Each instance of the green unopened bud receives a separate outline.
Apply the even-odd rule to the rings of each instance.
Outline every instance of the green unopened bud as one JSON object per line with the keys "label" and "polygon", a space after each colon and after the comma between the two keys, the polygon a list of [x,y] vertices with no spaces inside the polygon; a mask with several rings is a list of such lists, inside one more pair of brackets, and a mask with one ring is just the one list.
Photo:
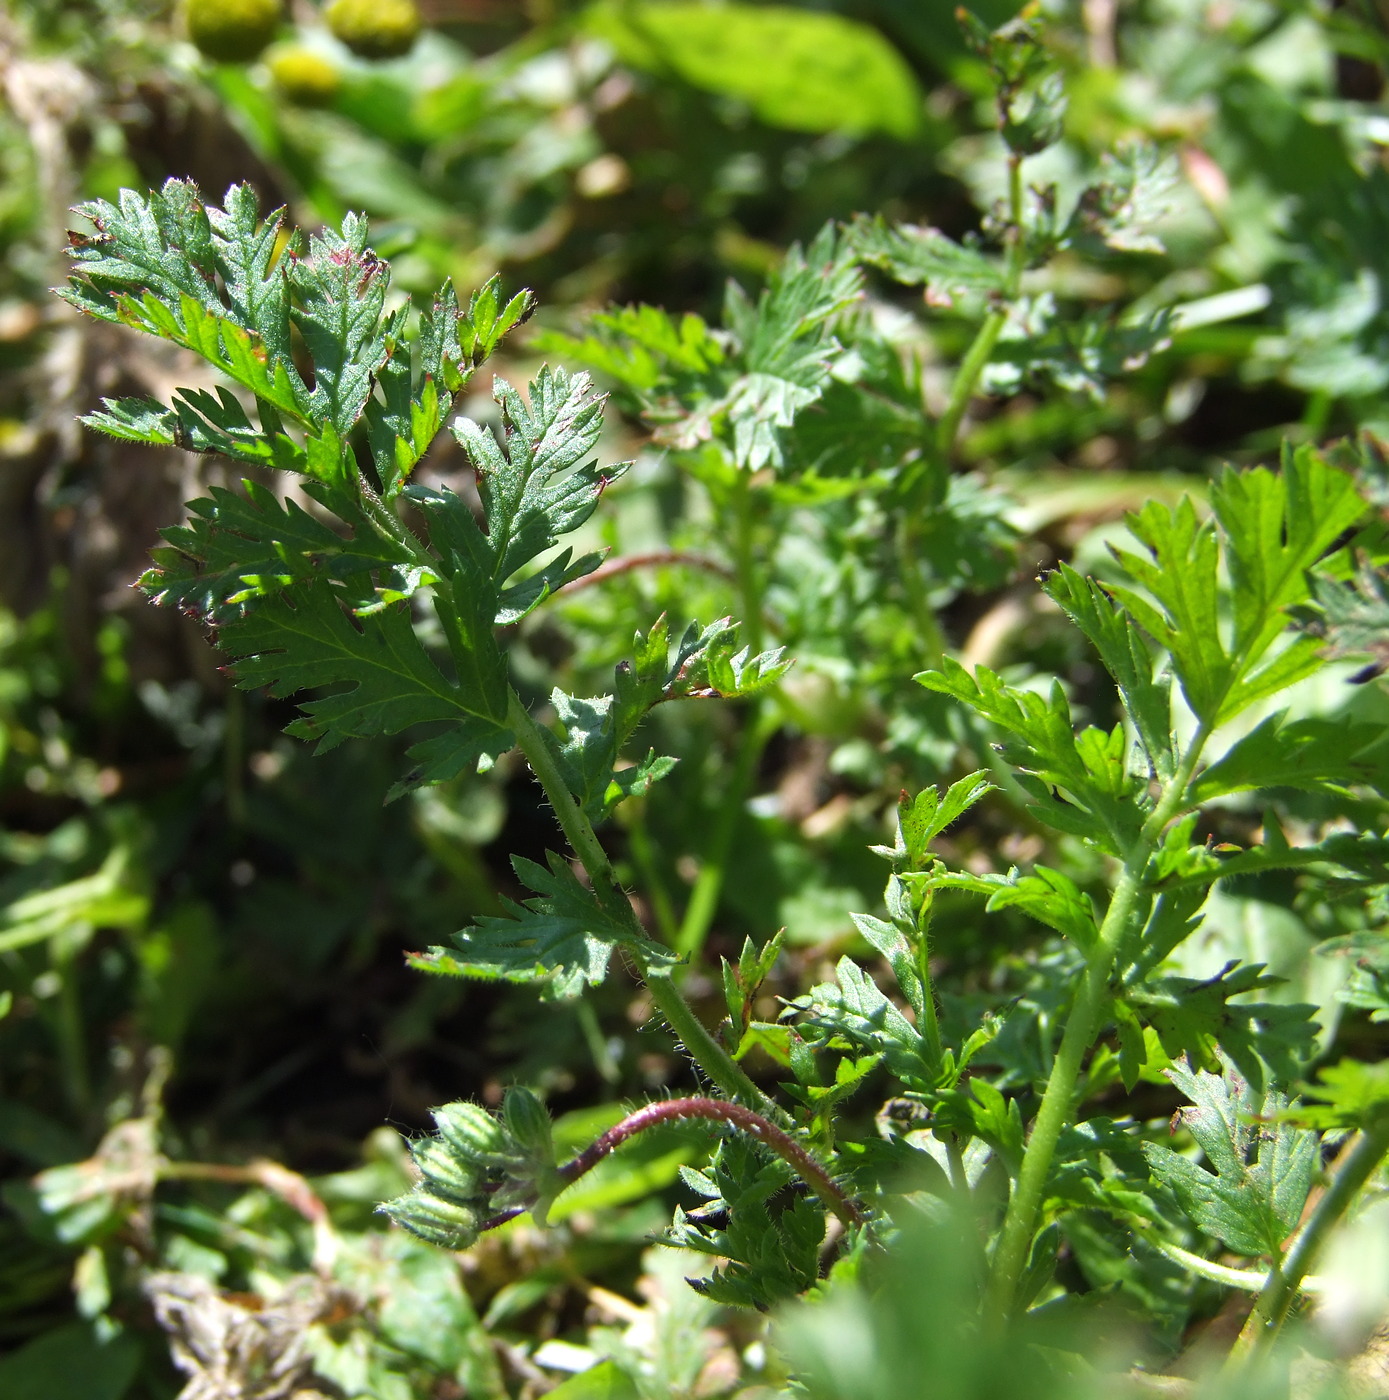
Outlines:
{"label": "green unopened bud", "polygon": [[425,1138],[411,1144],[412,1158],[423,1176],[425,1187],[449,1199],[464,1202],[473,1201],[479,1194],[478,1174],[440,1138]]}
{"label": "green unopened bud", "polygon": [[189,36],[203,55],[215,61],[231,63],[246,62],[258,56],[274,36],[282,17],[281,0],[186,0],[184,16]]}
{"label": "green unopened bud", "polygon": [[398,57],[408,52],[414,44],[421,26],[421,18],[414,0],[334,0],[324,11],[328,26],[337,39],[358,56],[369,59]]}
{"label": "green unopened bud", "polygon": [[464,1160],[484,1159],[504,1154],[506,1146],[505,1132],[501,1124],[479,1105],[466,1101],[457,1101],[443,1106],[433,1111],[433,1117],[443,1140]]}
{"label": "green unopened bud", "polygon": [[540,1100],[532,1091],[521,1086],[514,1086],[507,1091],[503,1105],[503,1112],[507,1128],[530,1166],[541,1167],[553,1164],[554,1152],[550,1117]]}
{"label": "green unopened bud", "polygon": [[478,1211],[471,1207],[447,1200],[425,1189],[418,1188],[377,1208],[401,1226],[425,1241],[453,1251],[469,1247],[477,1238],[481,1221]]}

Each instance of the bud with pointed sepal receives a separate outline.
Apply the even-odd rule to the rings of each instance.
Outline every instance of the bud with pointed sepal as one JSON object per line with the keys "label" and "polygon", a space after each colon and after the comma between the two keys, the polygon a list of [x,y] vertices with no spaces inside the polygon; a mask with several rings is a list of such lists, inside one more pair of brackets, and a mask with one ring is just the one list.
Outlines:
{"label": "bud with pointed sepal", "polygon": [[436,1109],[432,1115],[443,1141],[465,1160],[476,1161],[485,1165],[500,1165],[506,1158],[506,1133],[502,1124],[478,1104],[459,1100]]}
{"label": "bud with pointed sepal", "polygon": [[472,1164],[455,1152],[441,1138],[431,1137],[412,1142],[410,1150],[415,1164],[422,1174],[425,1188],[449,1199],[462,1203],[475,1202],[482,1193],[478,1175]]}
{"label": "bud with pointed sepal", "polygon": [[542,1103],[532,1091],[522,1086],[513,1086],[507,1092],[502,1107],[506,1126],[528,1166],[534,1169],[554,1166],[554,1150],[550,1117]]}
{"label": "bud with pointed sepal", "polygon": [[381,1205],[378,1209],[404,1228],[427,1242],[452,1250],[466,1249],[476,1241],[482,1221],[481,1213],[473,1207],[448,1200],[423,1187],[417,1187],[413,1192]]}

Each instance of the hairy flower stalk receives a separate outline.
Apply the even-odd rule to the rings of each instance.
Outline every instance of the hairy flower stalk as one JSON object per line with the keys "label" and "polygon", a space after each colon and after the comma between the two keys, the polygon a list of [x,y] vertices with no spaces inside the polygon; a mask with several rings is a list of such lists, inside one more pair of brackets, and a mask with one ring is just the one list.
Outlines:
{"label": "hairy flower stalk", "polygon": [[686,1119],[699,1119],[731,1126],[759,1141],[787,1162],[846,1227],[861,1225],[867,1221],[862,1206],[838,1186],[825,1168],[788,1133],[740,1104],[704,1097],[691,1097],[656,1102],[639,1109],[606,1132],[558,1172],[566,1185],[579,1179],[622,1143],[657,1124]]}
{"label": "hairy flower stalk", "polygon": [[842,1189],[819,1161],[788,1133],[742,1104],[700,1096],[657,1101],[634,1111],[564,1165],[553,1166],[544,1109],[526,1090],[511,1090],[500,1121],[475,1104],[460,1102],[435,1111],[439,1136],[418,1140],[411,1149],[422,1179],[412,1192],[381,1208],[413,1233],[453,1249],[467,1248],[478,1236],[532,1210],[543,1217],[553,1199],[624,1143],[660,1124],[685,1120],[702,1120],[734,1129],[756,1140],[786,1162],[846,1228],[861,1226],[868,1220],[862,1205]]}

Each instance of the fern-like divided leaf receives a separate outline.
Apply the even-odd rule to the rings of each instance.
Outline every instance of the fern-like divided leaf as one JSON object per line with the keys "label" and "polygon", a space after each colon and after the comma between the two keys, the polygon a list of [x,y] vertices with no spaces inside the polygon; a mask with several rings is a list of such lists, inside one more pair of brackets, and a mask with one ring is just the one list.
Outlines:
{"label": "fern-like divided leaf", "polygon": [[[1266,470],[1226,471],[1210,490],[1215,521],[1201,521],[1189,499],[1174,510],[1154,501],[1128,520],[1145,552],[1117,550],[1115,555],[1144,591],[1116,583],[1109,590],[1147,633],[1168,651],[1185,697],[1197,717],[1213,727],[1310,674],[1320,664],[1316,640],[1306,636],[1277,651],[1273,646],[1289,623],[1288,609],[1304,604],[1311,593],[1307,573],[1367,509],[1351,476],[1328,465],[1311,447],[1285,452],[1281,475]],[[1217,614],[1222,553],[1229,576],[1233,614],[1227,626]]]}
{"label": "fern-like divided leaf", "polygon": [[[506,668],[492,629],[518,620],[561,586],[597,566],[602,555],[539,557],[590,516],[603,490],[626,466],[599,468],[592,454],[601,430],[603,403],[586,376],[542,369],[525,396],[498,381],[504,438],[465,420],[454,427],[478,472],[486,520],[479,525],[466,502],[445,488],[408,488],[430,534],[427,542],[410,534],[389,505],[443,425],[452,396],[533,305],[528,292],[504,302],[495,277],[471,297],[466,315],[446,283],[408,341],[408,307],[386,312],[389,270],[368,247],[366,221],[357,216],[302,243],[283,231],[280,210],[262,219],[248,186],[232,187],[223,210],[206,206],[192,183],[172,180],[158,193],[83,206],[95,232],[76,241],[71,301],[89,314],[136,327],[198,352],[241,390],[181,390],[169,406],[141,400],[108,401],[91,425],[130,440],[189,448],[304,475],[314,513],[252,482],[192,503],[189,524],[170,529],[141,585],[156,600],[214,623],[242,687],[267,686],[276,697],[326,687],[334,692],[308,702],[292,730],[325,746],[429,723],[446,726],[410,751],[415,766],[396,790],[448,778],[509,748]],[[447,642],[448,665],[427,653],[413,629],[409,599],[429,590]],[[366,479],[348,438],[363,421],[377,480]],[[611,764],[643,710],[626,716],[599,787],[609,787]],[[312,367],[302,373],[289,352],[296,329]]]}
{"label": "fern-like divided leaf", "polygon": [[[343,535],[290,500],[285,502],[264,487],[247,480],[241,494],[214,487],[209,498],[190,502],[191,522],[163,531],[168,547],[153,551],[155,565],[139,582],[155,602],[203,617],[214,624],[236,620],[253,601],[323,575],[341,583],[357,582],[385,602],[398,601],[423,584],[437,582],[437,575],[421,570],[407,551],[374,533],[360,516],[352,533]],[[373,588],[372,574],[377,570],[380,583]],[[358,611],[373,607],[364,599]]]}
{"label": "fern-like divided leaf", "polygon": [[1151,979],[1127,991],[1124,998],[1133,1011],[1155,1030],[1168,1057],[1188,1056],[1198,1064],[1216,1065],[1222,1055],[1255,1087],[1261,1089],[1269,1078],[1265,1064],[1275,1080],[1286,1083],[1294,1077],[1315,1048],[1317,1007],[1306,1003],[1285,1004],[1239,1000],[1242,996],[1278,985],[1282,979],[1266,974],[1262,964],[1230,964],[1214,977],[1200,980],[1175,976]]}
{"label": "fern-like divided leaf", "polygon": [[[230,187],[223,208],[206,205],[196,184],[174,179],[146,197],[125,189],[116,204],[98,199],[78,208],[94,230],[73,240],[74,275],[64,297],[86,314],[144,331],[195,352],[253,397],[258,423],[231,394],[180,390],[171,407],[144,400],[106,401],[105,410],[86,419],[91,427],[132,440],[220,453],[245,462],[291,470],[340,486],[358,472],[346,436],[365,415],[374,462],[384,498],[394,497],[441,427],[451,399],[506,333],[530,314],[534,300],[524,291],[502,306],[496,278],[479,290],[463,315],[451,284],[445,283],[422,320],[416,357],[405,342],[408,308],[385,313],[390,268],[368,247],[366,218],[350,213],[340,228],[312,236],[306,247],[283,229],[283,209],[261,216],[255,194],[247,184]],[[291,353],[294,329],[309,351],[310,364],[302,374]]]}
{"label": "fern-like divided leaf", "polygon": [[517,856],[511,861],[518,879],[537,896],[522,902],[504,900],[508,917],[487,917],[455,935],[453,948],[436,947],[408,959],[419,970],[445,975],[543,984],[547,998],[564,998],[578,995],[585,983],[595,985],[604,979],[615,947],[639,948],[647,966],[673,963],[668,949],[635,936],[632,924],[610,916],[579,881],[563,859],[551,851],[546,868]]}
{"label": "fern-like divided leaf", "polygon": [[955,307],[958,302],[972,308],[1003,292],[1006,284],[1006,270],[1001,260],[968,243],[959,243],[934,228],[890,224],[881,217],[856,216],[846,234],[852,247],[863,261],[880,267],[896,281],[905,285],[923,285],[928,302],[937,307]]}
{"label": "fern-like divided leaf", "polygon": [[862,279],[850,243],[828,224],[806,248],[795,245],[755,302],[731,282],[724,298],[724,333],[716,335],[696,316],[675,320],[653,307],[632,308],[594,318],[592,333],[582,338],[542,336],[541,344],[614,377],[628,399],[656,423],[672,425],[662,435],[682,449],[717,437],[736,466],[752,471],[768,466],[782,467],[787,457],[787,435],[802,412],[825,396],[843,347],[834,332],[835,321],[861,297]]}
{"label": "fern-like divided leaf", "polygon": [[[156,601],[207,619],[239,685],[283,697],[314,691],[288,731],[328,749],[348,740],[432,727],[408,752],[413,766],[390,795],[487,765],[516,743],[517,711],[496,627],[517,622],[564,584],[596,568],[602,555],[556,551],[561,537],[582,526],[625,464],[600,468],[595,456],[605,403],[586,375],[542,368],[524,394],[498,379],[501,434],[462,418],[452,428],[476,471],[483,518],[449,488],[409,484],[410,475],[443,426],[453,395],[533,305],[528,292],[504,301],[495,277],[471,297],[466,315],[447,283],[412,330],[408,305],[387,311],[389,270],[368,246],[366,219],[356,215],[304,242],[283,234],[279,210],[262,220],[249,187],[232,187],[224,209],[206,207],[193,184],[173,180],[157,193],[83,206],[95,232],[75,241],[71,301],[88,314],[139,328],[195,351],[233,382],[215,391],[180,390],[170,406],[139,400],[108,401],[91,425],[129,440],[219,453],[240,461],[300,473],[312,510],[251,481],[192,503],[189,523],[170,529],[141,585]],[[653,704],[686,696],[750,695],[785,672],[777,651],[750,656],[729,620],[690,629],[673,649],[663,620],[638,640],[635,661],[618,669],[613,695],[584,701],[555,693],[564,736],[539,735],[587,816],[598,818],[673,766],[655,754],[624,768],[622,751]],[[566,996],[603,977],[616,946],[635,950],[647,969],[670,958],[581,883],[561,858],[516,864],[517,875],[534,896],[458,935],[455,947],[416,959],[434,971],[546,983],[549,994]],[[800,266],[748,325],[750,352],[767,372],[808,373],[827,318],[855,288],[846,272]],[[432,603],[443,645],[426,643],[415,609]],[[399,512],[399,498],[410,501],[425,530],[417,535]]]}
{"label": "fern-like divided leaf", "polygon": [[595,460],[585,461],[601,435],[604,398],[593,393],[589,376],[544,368],[530,386],[529,404],[504,380],[495,381],[495,396],[503,411],[503,442],[472,420],[459,419],[452,431],[476,468],[487,524],[486,551],[491,560],[491,580],[499,587],[520,568],[589,519],[605,486],[627,471],[628,462],[600,469]]}

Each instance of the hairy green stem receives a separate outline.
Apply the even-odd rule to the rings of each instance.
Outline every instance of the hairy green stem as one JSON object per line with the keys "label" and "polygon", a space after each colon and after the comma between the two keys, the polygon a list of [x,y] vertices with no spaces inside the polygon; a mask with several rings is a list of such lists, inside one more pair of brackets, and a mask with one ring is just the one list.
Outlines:
{"label": "hairy green stem", "polygon": [[[631,931],[634,946],[646,938],[589,820],[573,797],[545,737],[513,689],[508,694],[507,723],[552,806],[563,833],[588,875],[596,898],[613,917]],[[648,962],[633,945],[627,948],[637,966],[656,1006],[707,1078],[731,1098],[748,1100],[781,1117],[780,1110],[768,1099],[704,1026],[672,981],[670,968]]]}
{"label": "hairy green stem", "polygon": [[953,380],[947,406],[936,425],[935,450],[943,462],[948,460],[965,413],[977,386],[978,380],[989,360],[1007,321],[1007,310],[995,308],[989,311],[969,347]]}
{"label": "hairy green stem", "polygon": [[754,699],[747,702],[749,711],[732,774],[721,796],[719,810],[674,945],[678,953],[696,963],[702,951],[726,877],[728,860],[738,819],[742,813],[763,751],[778,723],[776,713]]}
{"label": "hairy green stem", "polygon": [[[1135,1233],[1157,1252],[1191,1273],[1219,1284],[1249,1292],[1261,1292],[1269,1281],[1268,1273],[1231,1268],[1204,1258],[1169,1242],[1154,1231],[1141,1227],[1135,1227]],[[1325,1280],[1307,1275],[1301,1281],[1297,1291],[1305,1293],[1314,1293],[1324,1290]]]}
{"label": "hairy green stem", "polygon": [[936,426],[934,449],[942,462],[948,462],[960,426],[979,379],[989,360],[1008,319],[1007,303],[1018,297],[1024,265],[1024,251],[1022,158],[1014,152],[1009,158],[1009,245],[1002,296],[1003,305],[991,309],[980,326],[953,380],[947,406]]}
{"label": "hairy green stem", "polygon": [[[921,990],[921,1015],[918,1022],[918,1029],[925,1041],[934,1065],[940,1065],[944,1052],[939,1026],[932,975],[930,969],[930,948],[929,929],[930,907],[928,902],[919,922],[919,936],[913,948],[915,968]],[[952,1137],[951,1143],[958,1146]]]}
{"label": "hairy green stem", "polygon": [[735,571],[742,613],[743,640],[754,655],[762,651],[762,586],[757,564],[755,504],[749,474],[740,468],[734,477],[731,498],[734,517],[733,544],[735,560]]}
{"label": "hairy green stem", "polygon": [[952,380],[947,403],[932,432],[922,462],[905,486],[903,511],[894,539],[898,564],[910,611],[922,638],[924,652],[931,663],[946,653],[947,645],[915,557],[920,540],[916,522],[917,511],[926,508],[923,488],[934,483],[937,489],[948,474],[955,445],[966,412],[1008,320],[1008,307],[1019,295],[1025,257],[1023,207],[1022,158],[1015,153],[1009,156],[1009,245],[1003,286],[997,302],[985,315]]}
{"label": "hairy green stem", "polygon": [[1298,1293],[1305,1290],[1305,1279],[1332,1229],[1339,1223],[1389,1151],[1389,1115],[1384,1115],[1360,1132],[1340,1158],[1328,1188],[1284,1256],[1281,1265],[1275,1263],[1229,1358],[1233,1366],[1242,1367],[1260,1360],[1275,1340]]}
{"label": "hairy green stem", "polygon": [[[753,781],[761,754],[776,725],[772,715],[754,699],[749,702],[749,711],[733,770],[720,799],[718,814],[674,944],[676,951],[696,964],[715,915],[723,886],[735,828]],[[748,472],[739,470],[734,477],[729,497],[733,515],[733,549],[744,641],[754,655],[763,648],[762,581],[757,561],[755,500]]]}
{"label": "hairy green stem", "polygon": [[1190,780],[1210,732],[1203,722],[1194,735],[1181,762],[1125,858],[1066,1025],[1009,1202],[992,1269],[987,1303],[988,1313],[995,1326],[1006,1322],[1013,1309],[1017,1288],[1026,1265],[1047,1180],[1060,1136],[1072,1117],[1078,1082],[1086,1055],[1097,1036],[1110,995],[1109,978],[1118,953],[1144,911],[1144,877],[1149,860],[1169,822],[1182,810]]}
{"label": "hairy green stem", "polygon": [[920,659],[925,668],[935,666],[948,650],[948,641],[936,615],[921,569],[915,556],[919,538],[915,517],[915,507],[910,501],[899,519],[894,541],[899,571],[911,616],[919,635],[921,647]]}

